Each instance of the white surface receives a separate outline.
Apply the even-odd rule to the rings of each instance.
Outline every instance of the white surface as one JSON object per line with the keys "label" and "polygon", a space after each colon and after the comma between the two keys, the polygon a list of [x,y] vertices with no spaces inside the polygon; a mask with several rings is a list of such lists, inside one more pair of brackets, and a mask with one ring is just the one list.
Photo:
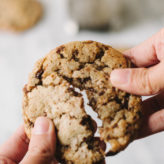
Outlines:
{"label": "white surface", "polygon": [[[21,115],[22,88],[27,81],[27,77],[29,72],[31,71],[35,61],[42,57],[52,49],[61,44],[69,41],[76,40],[86,40],[90,39],[116,46],[131,46],[135,45],[144,40],[160,29],[164,25],[160,22],[146,22],[136,26],[130,27],[128,29],[116,32],[102,33],[88,32],[84,31],[80,33],[75,36],[67,36],[64,32],[63,28],[66,17],[64,15],[63,9],[56,5],[63,2],[60,0],[50,0],[46,1],[42,0],[44,4],[45,8],[45,14],[42,20],[37,26],[30,30],[23,33],[18,34],[6,33],[0,32],[0,101],[0,133],[1,131],[0,140],[0,144],[9,137],[22,122]],[[126,150],[122,152],[118,155],[107,159],[107,163],[116,164],[157,164],[164,164],[164,158],[163,154],[164,150],[164,133],[159,134],[155,135],[148,138],[133,142]]]}

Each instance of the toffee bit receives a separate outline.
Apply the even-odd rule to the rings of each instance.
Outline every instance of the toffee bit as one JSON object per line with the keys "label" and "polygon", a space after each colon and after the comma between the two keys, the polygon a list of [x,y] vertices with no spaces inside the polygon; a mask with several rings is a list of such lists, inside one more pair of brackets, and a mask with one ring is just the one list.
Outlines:
{"label": "toffee bit", "polygon": [[89,40],[88,41],[84,41],[84,44],[91,44],[95,41]]}
{"label": "toffee bit", "polygon": [[27,84],[26,84],[23,89],[23,92],[26,94],[28,94],[29,91],[27,89]]}

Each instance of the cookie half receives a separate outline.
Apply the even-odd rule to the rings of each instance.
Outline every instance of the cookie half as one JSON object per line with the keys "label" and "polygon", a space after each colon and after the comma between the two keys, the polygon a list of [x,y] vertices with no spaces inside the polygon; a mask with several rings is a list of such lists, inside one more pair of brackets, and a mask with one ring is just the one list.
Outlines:
{"label": "cookie half", "polygon": [[[53,121],[57,131],[58,144],[57,149],[57,157],[60,162],[65,163],[72,163],[85,164],[100,163],[104,161],[105,151],[101,142],[110,143],[111,148],[106,155],[113,155],[123,150],[131,142],[136,138],[141,122],[141,98],[122,91],[111,85],[110,78],[110,74],[112,70],[119,68],[127,68],[131,67],[131,62],[127,59],[119,52],[107,45],[92,41],[78,41],[63,45],[53,50],[45,57],[37,62],[32,72],[29,76],[28,84],[24,86],[23,107],[23,114],[25,125],[25,129],[28,136],[30,138],[32,128],[37,117],[41,116],[45,116],[49,118]],[[83,96],[76,88],[86,92],[89,103],[93,110],[98,113],[98,117],[102,120],[102,127],[99,127],[100,138],[95,137],[95,122],[86,112],[84,106],[84,100]]]}
{"label": "cookie half", "polygon": [[41,17],[42,15],[42,7],[40,3],[36,0],[0,0],[0,29],[6,30],[17,31],[22,31],[27,29],[35,25]]}

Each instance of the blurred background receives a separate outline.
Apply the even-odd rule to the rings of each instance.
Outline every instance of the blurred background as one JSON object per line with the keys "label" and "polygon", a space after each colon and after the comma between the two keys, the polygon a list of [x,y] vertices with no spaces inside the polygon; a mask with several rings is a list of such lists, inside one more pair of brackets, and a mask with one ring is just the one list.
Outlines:
{"label": "blurred background", "polygon": [[[0,110],[0,144],[8,138],[22,122],[21,113],[22,93],[22,89],[27,80],[28,74],[32,69],[35,62],[46,54],[52,49],[59,45],[70,41],[81,40],[93,40],[108,44],[119,49],[126,49],[135,46],[149,37],[164,27],[164,0],[46,0],[40,0],[43,6],[44,11],[43,16],[39,23],[34,27],[23,32],[15,33],[8,31],[0,31]],[[157,164],[164,164],[164,158],[163,154],[164,150],[164,132],[141,140],[133,142],[126,150],[115,156],[107,158],[107,163],[116,164]]]}

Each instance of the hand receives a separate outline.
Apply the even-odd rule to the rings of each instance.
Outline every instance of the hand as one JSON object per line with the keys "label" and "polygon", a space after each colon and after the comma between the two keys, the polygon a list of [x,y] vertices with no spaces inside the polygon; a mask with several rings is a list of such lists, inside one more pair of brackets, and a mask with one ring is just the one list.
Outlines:
{"label": "hand", "polygon": [[54,126],[52,122],[46,118],[42,117],[41,117],[36,120],[34,128],[32,132],[30,143],[25,133],[24,128],[22,125],[9,140],[1,146],[0,147],[0,163],[14,164],[18,163],[25,164],[42,164],[49,163],[54,164],[57,162],[54,158],[56,142],[55,135],[55,130]]}
{"label": "hand", "polygon": [[164,130],[164,28],[161,31],[153,36],[148,40],[144,42],[138,46],[129,50],[125,52],[125,56],[127,56],[134,64],[141,68],[125,69],[119,69],[112,71],[111,76],[111,81],[114,86],[122,90],[138,95],[146,96],[155,95],[155,96],[151,98],[144,101],[143,102],[144,123],[139,137],[144,137]]}

